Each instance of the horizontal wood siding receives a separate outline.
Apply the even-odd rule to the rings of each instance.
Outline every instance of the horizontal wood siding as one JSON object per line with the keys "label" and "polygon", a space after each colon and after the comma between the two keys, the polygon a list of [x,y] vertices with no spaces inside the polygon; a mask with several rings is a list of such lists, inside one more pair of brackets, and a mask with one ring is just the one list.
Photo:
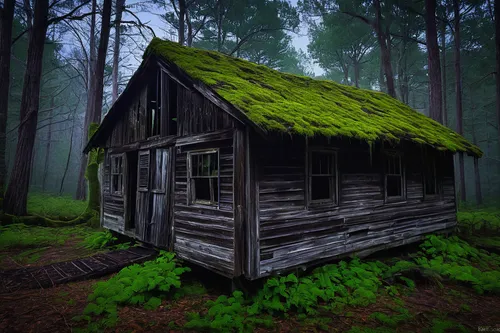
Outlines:
{"label": "horizontal wood siding", "polygon": [[[234,253],[233,249],[234,231],[233,190],[233,141],[231,139],[201,144],[189,145],[178,148],[175,165],[175,195],[174,218],[174,249],[178,256],[192,262],[229,277],[233,276],[234,264]],[[220,208],[211,206],[196,204],[188,205],[187,186],[187,152],[190,151],[209,148],[218,148],[220,162]]]}
{"label": "horizontal wood siding", "polygon": [[[456,225],[455,204],[452,172],[440,177],[442,187],[440,196],[432,200],[424,200],[421,168],[415,156],[421,156],[417,147],[403,147],[407,158],[406,177],[407,187],[406,200],[398,202],[385,203],[380,146],[374,146],[371,152],[368,145],[355,142],[308,142],[309,146],[338,146],[339,165],[339,205],[306,207],[305,194],[305,179],[306,175],[305,158],[305,139],[282,139],[282,145],[267,149],[261,144],[260,151],[258,179],[259,198],[260,276],[264,276],[276,271],[284,270],[292,267],[353,252],[359,252],[386,246],[394,246],[416,240],[421,235],[439,230],[450,229]],[[452,159],[449,155],[442,159]]]}

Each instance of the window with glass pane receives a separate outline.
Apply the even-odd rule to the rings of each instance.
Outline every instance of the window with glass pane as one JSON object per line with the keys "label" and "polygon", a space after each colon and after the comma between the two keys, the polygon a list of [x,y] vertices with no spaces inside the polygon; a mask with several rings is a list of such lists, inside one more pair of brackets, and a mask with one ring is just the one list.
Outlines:
{"label": "window with glass pane", "polygon": [[111,189],[113,194],[118,194],[119,196],[122,192],[123,178],[123,158],[120,154],[120,156],[112,156],[111,159]]}
{"label": "window with glass pane", "polygon": [[402,198],[404,195],[404,186],[402,164],[401,160],[401,156],[396,154],[390,154],[385,156],[385,174],[386,196],[388,198]]}
{"label": "window with glass pane", "polygon": [[190,161],[189,184],[190,182],[190,196],[191,202],[214,205],[218,204],[219,200],[219,160],[217,151],[209,151],[211,152],[197,153],[192,153],[189,155]]}
{"label": "window with glass pane", "polygon": [[428,196],[438,195],[437,183],[436,170],[436,166],[435,159],[431,157],[428,157],[426,161],[424,161],[424,181],[425,195]]}
{"label": "window with glass pane", "polygon": [[336,157],[335,152],[327,151],[311,151],[309,158],[309,201],[312,203],[318,203],[322,202],[327,203],[336,203],[337,200],[336,195],[337,190],[336,165]]}

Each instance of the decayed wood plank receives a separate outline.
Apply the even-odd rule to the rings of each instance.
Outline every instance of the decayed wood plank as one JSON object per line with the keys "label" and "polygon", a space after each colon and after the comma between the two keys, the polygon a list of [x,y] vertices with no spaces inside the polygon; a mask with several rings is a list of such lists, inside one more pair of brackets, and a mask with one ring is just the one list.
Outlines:
{"label": "decayed wood plank", "polygon": [[176,141],[176,146],[182,146],[203,143],[224,140],[233,139],[233,129],[226,129],[219,131],[201,134],[178,137]]}
{"label": "decayed wood plank", "polygon": [[244,245],[245,243],[244,234],[245,214],[244,215],[245,204],[245,133],[243,129],[236,129],[234,132],[233,147],[234,163],[233,176],[234,228],[234,277],[243,274],[244,260]]}

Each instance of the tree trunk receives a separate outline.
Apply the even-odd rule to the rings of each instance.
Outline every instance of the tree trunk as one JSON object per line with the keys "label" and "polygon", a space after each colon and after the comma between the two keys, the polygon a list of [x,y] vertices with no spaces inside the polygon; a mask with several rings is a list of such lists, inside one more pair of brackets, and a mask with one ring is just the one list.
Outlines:
{"label": "tree trunk", "polygon": [[54,96],[51,97],[50,110],[48,115],[49,123],[47,133],[47,138],[45,155],[44,168],[43,176],[42,181],[42,192],[45,192],[46,188],[46,184],[48,172],[49,172],[50,154],[51,147],[52,131],[52,117],[54,105]]}
{"label": "tree trunk", "polygon": [[388,94],[396,99],[396,94],[394,82],[394,79],[391,61],[390,47],[388,45],[387,40],[388,42],[387,36],[383,29],[381,25],[382,16],[381,11],[380,0],[374,0],[374,5],[376,14],[375,23],[375,28],[378,42],[380,47],[381,53],[381,61],[384,69],[385,79]]}
{"label": "tree trunk", "polygon": [[114,103],[118,97],[118,91],[119,63],[120,52],[121,30],[121,23],[122,15],[125,4],[125,0],[116,0],[115,15],[115,37],[113,53],[113,60],[112,83],[112,103]]}
{"label": "tree trunk", "polygon": [[71,158],[72,151],[73,145],[73,137],[75,125],[75,119],[74,117],[72,123],[71,132],[69,146],[69,150],[63,175],[62,176],[61,182],[60,184],[59,195],[62,195],[63,193],[63,189],[65,180],[69,166]]}
{"label": "tree trunk", "polygon": [[104,72],[108,45],[110,32],[110,21],[112,4],[112,0],[104,0],[103,7],[102,21],[100,37],[94,78],[95,80],[95,89],[96,93],[93,108],[91,115],[89,124],[94,123],[99,124],[101,120],[103,98],[104,78]]}
{"label": "tree trunk", "polygon": [[[482,197],[481,184],[479,166],[477,157],[474,157],[474,167],[475,187],[476,205],[479,206],[481,205],[483,201]],[[473,102],[471,109],[472,109],[473,117],[471,122],[472,128],[472,138],[473,144],[477,145],[476,129],[475,124],[476,119],[475,114],[475,105]]]}
{"label": "tree trunk", "polygon": [[182,45],[184,44],[185,38],[185,25],[186,9],[186,5],[185,0],[179,0],[179,18],[178,39],[178,43]]}
{"label": "tree trunk", "polygon": [[430,95],[429,98],[429,111],[430,117],[438,122],[442,123],[442,94],[441,71],[439,48],[437,38],[436,13],[436,0],[425,0],[426,41],[428,57],[428,70],[430,90],[429,88]]}
{"label": "tree trunk", "polygon": [[20,111],[20,125],[18,131],[18,140],[12,173],[9,182],[4,201],[4,212],[16,215],[26,215],[27,211],[27,200],[31,170],[31,164],[36,133],[37,121],[38,116],[43,54],[48,23],[48,11],[49,5],[48,0],[37,0],[35,6],[33,28],[30,32],[29,37],[27,63],[24,80]]}
{"label": "tree trunk", "polygon": [[194,38],[193,33],[193,29],[191,19],[187,10],[185,15],[187,27],[187,46],[191,47]]}
{"label": "tree trunk", "polygon": [[354,82],[355,86],[359,88],[359,84],[360,70],[360,65],[359,61],[354,61],[353,65],[354,67]]}
{"label": "tree trunk", "polygon": [[495,32],[496,54],[496,105],[497,117],[498,139],[499,144],[500,142],[500,0],[495,0],[494,4],[495,26]]}
{"label": "tree trunk", "polygon": [[[463,135],[463,122],[462,99],[462,80],[461,73],[460,42],[460,15],[459,0],[453,0],[454,20],[454,39],[455,75],[456,104],[457,132],[461,135]],[[466,200],[466,190],[465,181],[464,160],[463,153],[460,153],[459,156],[460,184],[461,194],[461,199],[464,203]]]}
{"label": "tree trunk", "polygon": [[[87,100],[85,117],[82,134],[82,149],[86,145],[88,136],[88,129],[90,122],[91,115],[93,111],[93,102],[95,99],[95,79],[94,81],[95,73],[96,43],[95,35],[96,19],[96,11],[97,7],[96,0],[92,0],[91,12],[92,10],[90,29],[89,54],[87,80]],[[75,199],[80,200],[86,200],[86,186],[85,173],[87,165],[87,155],[82,154],[80,164],[76,194],[75,195]]]}
{"label": "tree trunk", "polygon": [[476,202],[477,206],[478,206],[482,205],[483,201],[482,196],[481,185],[479,167],[478,162],[478,158],[474,156],[474,164],[475,184],[475,188]]}
{"label": "tree trunk", "polygon": [[3,199],[5,190],[5,184],[7,171],[5,154],[6,152],[6,131],[8,111],[8,105],[10,82],[10,72],[11,50],[12,31],[15,0],[4,0],[4,5],[2,9],[0,9],[0,88],[0,199]]}
{"label": "tree trunk", "polygon": [[441,25],[441,51],[442,59],[441,57],[442,67],[442,71],[441,69],[442,75],[442,116],[443,120],[442,122],[446,127],[448,122],[447,109],[447,96],[446,92],[447,86],[446,63],[446,22],[443,21]]}

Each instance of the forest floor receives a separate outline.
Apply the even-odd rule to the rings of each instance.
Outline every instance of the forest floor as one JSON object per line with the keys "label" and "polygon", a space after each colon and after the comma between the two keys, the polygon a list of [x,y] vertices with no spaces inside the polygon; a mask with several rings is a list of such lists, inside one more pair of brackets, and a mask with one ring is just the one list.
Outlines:
{"label": "forest floor", "polygon": [[[231,304],[228,320],[243,320],[244,325],[237,330],[252,332],[444,332],[490,331],[500,330],[500,291],[497,273],[500,257],[482,251],[481,258],[491,258],[494,276],[488,278],[489,287],[485,287],[478,292],[478,286],[451,278],[415,278],[415,284],[409,288],[397,284],[389,285],[385,279],[377,290],[374,300],[363,304],[346,304],[341,311],[328,311],[324,309],[303,313],[299,311],[276,312],[271,316],[272,325],[254,325],[246,320],[251,317],[244,306],[244,316],[240,318],[239,305]],[[181,293],[175,297],[163,297],[159,305],[148,309],[143,305],[124,304],[118,307],[117,322],[110,327],[90,325],[80,319],[89,303],[89,297],[94,291],[97,282],[105,283],[120,277],[120,273],[94,280],[76,282],[45,289],[21,290],[14,293],[0,295],[0,332],[61,332],[84,331],[129,332],[186,332],[195,328],[199,331],[236,331],[236,327],[222,323],[220,327],[193,325],[185,325],[192,320],[192,313],[197,313],[203,318],[216,310],[213,302],[219,303],[220,295],[229,295],[230,282],[202,269],[192,267],[192,272],[182,274]],[[39,227],[25,227],[17,225],[0,229],[0,270],[39,265],[91,255],[99,251],[112,240],[108,233],[84,227],[71,227],[54,229]],[[459,213],[461,237],[480,247],[486,247],[493,252],[500,252],[499,236],[500,214],[498,210],[468,210]],[[383,262],[399,254],[402,260],[408,260],[408,253],[417,253],[420,247],[415,246],[395,251],[389,251],[364,259],[363,263]],[[92,321],[99,321],[103,316],[93,316]]]}

